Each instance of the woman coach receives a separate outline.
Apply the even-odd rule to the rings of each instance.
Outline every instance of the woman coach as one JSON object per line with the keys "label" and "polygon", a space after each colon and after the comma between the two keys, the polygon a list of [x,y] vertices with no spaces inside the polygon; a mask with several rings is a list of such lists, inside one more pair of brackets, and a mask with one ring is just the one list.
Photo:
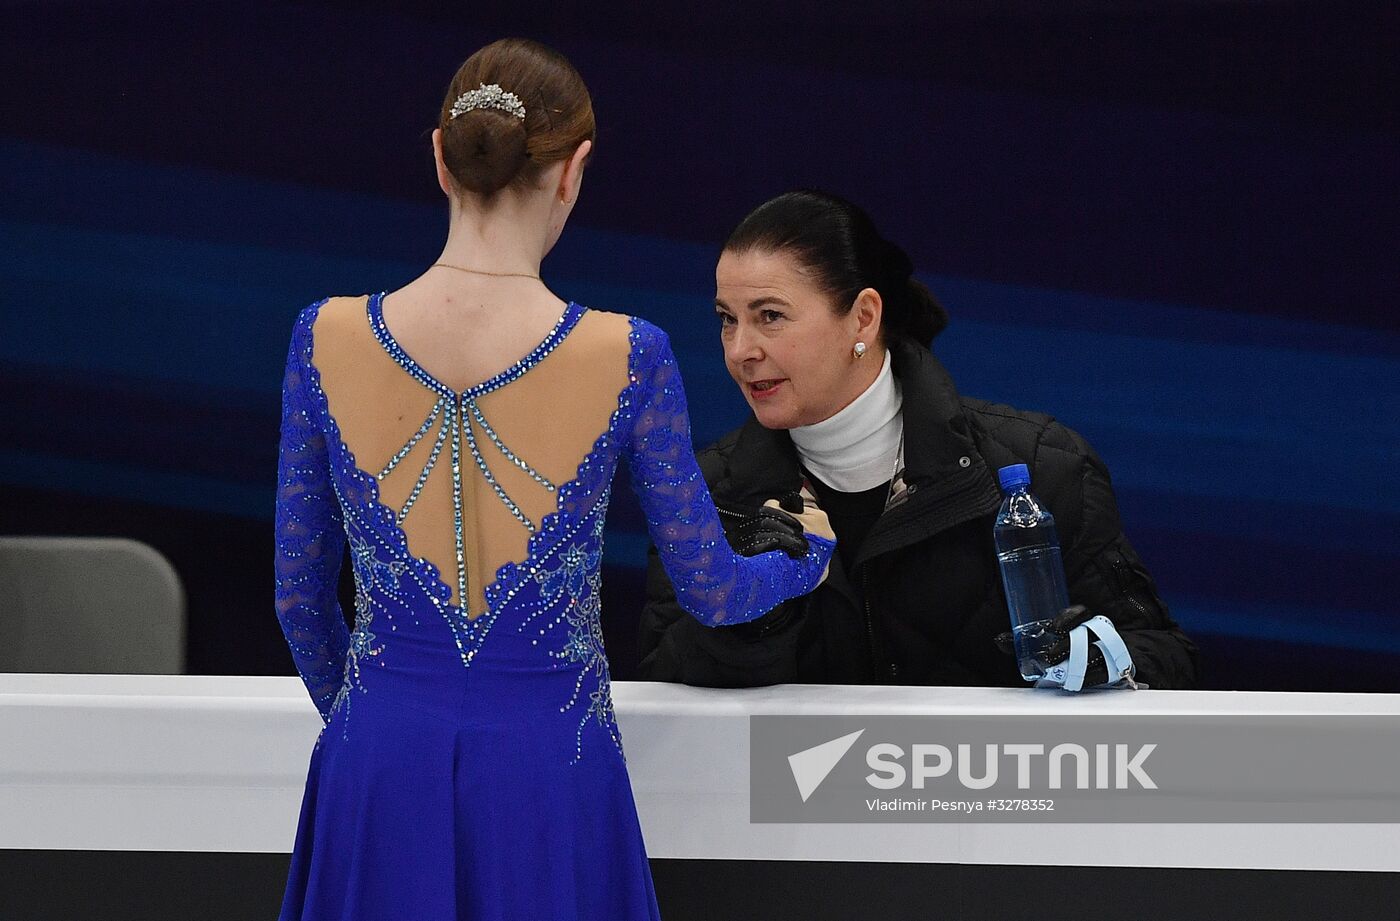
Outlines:
{"label": "woman coach", "polygon": [[[1074,611],[1062,620],[1069,626],[1094,613],[1110,619],[1131,652],[1138,680],[1156,688],[1190,688],[1197,682],[1197,649],[1175,624],[1120,526],[1107,468],[1082,437],[1045,415],[960,396],[929,345],[948,320],[900,248],[882,238],[861,208],[817,192],[790,192],[761,205],[729,236],[718,264],[716,305],[727,367],[754,413],[749,421],[699,455],[702,471],[725,516],[729,540],[740,552],[802,547],[797,527],[761,507],[765,499],[811,487],[839,538],[828,579],[809,595],[786,602],[755,622],[718,630],[703,628],[682,612],[653,550],[641,627],[641,678],[735,688],[788,682],[933,685],[1024,686],[1015,662],[995,641],[1010,625],[992,541],[992,522],[1002,497],[994,476],[998,467],[1028,463],[1034,490],[1056,516]],[[1085,685],[1107,677],[1099,655]]]}

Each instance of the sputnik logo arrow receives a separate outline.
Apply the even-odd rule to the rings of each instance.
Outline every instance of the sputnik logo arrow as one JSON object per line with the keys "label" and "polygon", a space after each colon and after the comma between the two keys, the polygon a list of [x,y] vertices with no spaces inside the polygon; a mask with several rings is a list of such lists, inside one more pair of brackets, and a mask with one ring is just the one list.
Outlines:
{"label": "sputnik logo arrow", "polygon": [[865,730],[862,729],[791,755],[787,758],[803,802],[808,800]]}

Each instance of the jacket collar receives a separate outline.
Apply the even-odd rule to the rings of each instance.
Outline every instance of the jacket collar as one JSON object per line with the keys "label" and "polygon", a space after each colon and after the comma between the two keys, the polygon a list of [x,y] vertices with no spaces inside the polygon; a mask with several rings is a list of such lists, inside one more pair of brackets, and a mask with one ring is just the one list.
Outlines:
{"label": "jacket collar", "polygon": [[963,477],[973,467],[980,465],[981,457],[970,431],[957,391],[947,370],[929,350],[914,342],[900,338],[891,344],[893,370],[900,378],[905,396],[904,413],[906,482],[924,485],[942,479]]}

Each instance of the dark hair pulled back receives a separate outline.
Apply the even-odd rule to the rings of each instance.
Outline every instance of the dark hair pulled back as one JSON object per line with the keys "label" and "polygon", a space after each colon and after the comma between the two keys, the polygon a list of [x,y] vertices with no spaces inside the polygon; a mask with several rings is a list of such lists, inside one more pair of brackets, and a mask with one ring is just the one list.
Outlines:
{"label": "dark hair pulled back", "polygon": [[723,249],[737,253],[755,250],[793,254],[831,297],[837,314],[848,314],[861,290],[872,288],[879,293],[883,304],[881,331],[887,342],[892,335],[905,336],[927,347],[949,322],[946,312],[926,286],[912,277],[913,263],[905,251],[879,234],[867,212],[850,202],[824,192],[805,190],[786,193],[768,201],[751,212],[730,235]]}
{"label": "dark hair pulled back", "polygon": [[[453,77],[439,115],[444,163],[460,188],[488,198],[505,187],[526,188],[538,185],[539,177],[547,166],[570,157],[584,140],[595,140],[596,128],[590,95],[580,75],[562,54],[536,41],[511,37],[493,42],[469,56]],[[484,84],[496,84],[519,98],[527,113],[523,120],[498,109],[478,108],[451,118],[452,103],[461,95]]]}

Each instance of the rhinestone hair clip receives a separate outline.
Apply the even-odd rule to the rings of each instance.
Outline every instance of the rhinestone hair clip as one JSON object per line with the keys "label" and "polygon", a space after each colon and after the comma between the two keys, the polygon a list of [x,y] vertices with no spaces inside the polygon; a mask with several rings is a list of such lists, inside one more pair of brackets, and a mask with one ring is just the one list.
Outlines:
{"label": "rhinestone hair clip", "polygon": [[454,101],[450,111],[450,118],[455,118],[464,113],[476,109],[489,108],[501,110],[521,120],[526,117],[526,111],[520,99],[515,94],[504,90],[497,84],[483,84],[476,89],[465,92]]}

